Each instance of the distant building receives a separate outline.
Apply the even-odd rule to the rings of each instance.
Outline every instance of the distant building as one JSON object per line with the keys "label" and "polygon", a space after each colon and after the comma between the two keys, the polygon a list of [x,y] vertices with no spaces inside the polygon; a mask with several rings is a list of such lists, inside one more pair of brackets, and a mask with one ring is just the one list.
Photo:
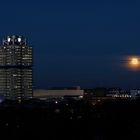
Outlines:
{"label": "distant building", "polygon": [[48,89],[50,90],[80,90],[82,88],[79,86],[75,86],[73,87],[52,87]]}
{"label": "distant building", "polygon": [[109,91],[108,92],[107,97],[120,98],[131,98],[130,92],[129,92],[126,90],[125,90],[118,88],[111,88],[107,90]]}
{"label": "distant building", "polygon": [[34,90],[33,95],[33,97],[37,98],[41,98],[54,97],[69,96],[83,96],[84,92],[84,90],[69,89],[59,90],[49,90],[37,89],[39,90]]}
{"label": "distant building", "polygon": [[91,89],[86,89],[84,90],[85,94],[89,94],[93,97],[105,97],[107,93],[108,92],[106,88],[95,88]]}
{"label": "distant building", "polygon": [[136,90],[130,90],[131,97],[134,99],[140,98],[140,90],[134,89]]}
{"label": "distant building", "polygon": [[1,47],[0,45],[0,96],[4,96],[7,98],[13,99],[20,98],[27,98],[32,96],[32,47],[30,47],[27,43],[25,38],[21,36],[16,36],[12,35],[14,36],[7,36],[4,40],[3,38],[3,43]]}

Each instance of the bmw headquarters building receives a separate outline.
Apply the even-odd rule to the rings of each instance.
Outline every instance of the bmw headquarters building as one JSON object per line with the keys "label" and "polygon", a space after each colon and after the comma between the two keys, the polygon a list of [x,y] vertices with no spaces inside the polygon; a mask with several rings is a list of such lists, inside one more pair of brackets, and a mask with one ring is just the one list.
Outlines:
{"label": "bmw headquarters building", "polygon": [[33,62],[32,51],[32,47],[27,44],[26,38],[25,38],[22,36],[18,36],[12,35],[14,36],[8,36],[4,39],[2,44],[0,47],[0,97],[4,97],[8,99],[24,99],[32,97],[33,93],[33,79],[32,70]]}

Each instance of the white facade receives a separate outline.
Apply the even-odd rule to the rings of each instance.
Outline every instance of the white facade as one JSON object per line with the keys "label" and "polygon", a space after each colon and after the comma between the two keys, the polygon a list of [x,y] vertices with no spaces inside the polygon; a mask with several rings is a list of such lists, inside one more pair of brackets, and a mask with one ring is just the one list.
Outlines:
{"label": "white facade", "polygon": [[61,96],[59,97],[64,96],[83,96],[84,92],[84,90],[72,90],[74,89],[70,90],[72,89],[68,90],[49,90],[37,89],[39,90],[34,90],[33,95],[33,97],[40,98],[54,96],[54,97],[58,97]]}
{"label": "white facade", "polygon": [[139,95],[140,97],[140,90],[130,90],[131,97],[134,99],[136,99]]}

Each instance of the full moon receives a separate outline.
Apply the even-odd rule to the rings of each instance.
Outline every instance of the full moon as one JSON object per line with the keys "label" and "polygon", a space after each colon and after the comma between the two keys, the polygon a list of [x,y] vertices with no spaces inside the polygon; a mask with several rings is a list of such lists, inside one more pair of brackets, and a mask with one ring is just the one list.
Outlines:
{"label": "full moon", "polygon": [[139,61],[138,58],[131,58],[130,62],[132,66],[133,65],[134,66],[138,66],[139,65]]}
{"label": "full moon", "polygon": [[121,66],[128,70],[133,71],[140,71],[140,56],[138,55],[127,55],[129,56],[125,56],[123,59],[122,57]]}
{"label": "full moon", "polygon": [[127,59],[127,68],[130,70],[139,71],[140,69],[140,57],[138,56],[129,56]]}

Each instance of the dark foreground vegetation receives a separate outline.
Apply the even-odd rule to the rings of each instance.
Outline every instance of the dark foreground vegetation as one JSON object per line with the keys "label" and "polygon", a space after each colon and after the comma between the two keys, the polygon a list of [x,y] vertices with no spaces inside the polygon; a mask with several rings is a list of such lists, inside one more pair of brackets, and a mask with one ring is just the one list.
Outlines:
{"label": "dark foreground vegetation", "polygon": [[33,99],[35,100],[29,100],[19,103],[16,101],[4,101],[0,106],[0,129],[1,137],[13,139],[18,139],[22,138],[27,139],[32,138],[51,140],[56,140],[60,139],[71,140],[75,139],[80,140],[80,139],[89,140],[109,140],[140,139],[140,100],[112,100],[96,102],[96,104],[91,102],[86,102],[82,100],[77,101],[72,99],[60,100],[41,101]]}

